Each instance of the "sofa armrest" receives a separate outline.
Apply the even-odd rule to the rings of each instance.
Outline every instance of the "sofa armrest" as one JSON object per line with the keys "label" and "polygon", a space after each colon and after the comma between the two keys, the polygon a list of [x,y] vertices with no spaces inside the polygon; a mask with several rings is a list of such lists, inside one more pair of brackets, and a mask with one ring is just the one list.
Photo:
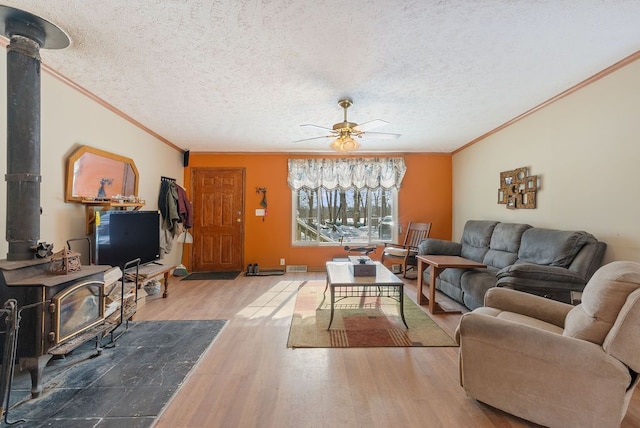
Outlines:
{"label": "sofa armrest", "polygon": [[584,285],[586,281],[584,277],[578,273],[562,267],[541,265],[530,263],[516,263],[500,270],[495,276],[500,279],[509,277],[544,281],[555,282],[561,282],[579,284]]}
{"label": "sofa armrest", "polygon": [[427,238],[420,243],[418,247],[418,254],[423,255],[429,254],[434,255],[454,255],[459,256],[462,248],[461,244],[456,242],[445,240],[433,238]]}
{"label": "sofa armrest", "polygon": [[547,322],[564,329],[564,322],[567,315],[574,306],[535,295],[506,288],[493,287],[486,291],[484,302],[485,306],[501,310],[515,313],[527,316]]}

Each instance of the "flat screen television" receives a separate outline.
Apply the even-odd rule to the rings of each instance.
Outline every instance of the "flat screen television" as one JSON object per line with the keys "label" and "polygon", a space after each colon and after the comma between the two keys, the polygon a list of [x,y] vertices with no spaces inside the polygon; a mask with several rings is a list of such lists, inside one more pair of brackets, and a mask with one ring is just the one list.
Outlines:
{"label": "flat screen television", "polygon": [[137,258],[141,259],[141,265],[160,259],[160,215],[158,211],[107,211],[100,213],[99,223],[95,227],[95,264],[116,266],[122,269],[126,263]]}

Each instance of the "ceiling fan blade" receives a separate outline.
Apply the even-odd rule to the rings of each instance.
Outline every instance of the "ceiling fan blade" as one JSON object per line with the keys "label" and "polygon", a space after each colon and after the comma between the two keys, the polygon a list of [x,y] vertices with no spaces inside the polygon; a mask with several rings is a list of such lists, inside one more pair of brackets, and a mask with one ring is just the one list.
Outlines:
{"label": "ceiling fan blade", "polygon": [[303,139],[293,141],[293,143],[308,141],[312,140],[328,138],[335,138],[335,135],[326,135],[322,136]]}
{"label": "ceiling fan blade", "polygon": [[302,124],[299,126],[304,127],[310,127],[317,128],[330,131],[333,131],[333,129],[327,127],[311,124]]}
{"label": "ceiling fan blade", "polygon": [[357,131],[364,132],[370,129],[373,129],[378,127],[383,126],[388,124],[388,122],[380,119],[376,119],[358,125],[353,128],[353,129]]}
{"label": "ceiling fan blade", "polygon": [[365,137],[390,139],[396,138],[400,138],[401,134],[391,133],[371,132],[364,132],[362,135]]}

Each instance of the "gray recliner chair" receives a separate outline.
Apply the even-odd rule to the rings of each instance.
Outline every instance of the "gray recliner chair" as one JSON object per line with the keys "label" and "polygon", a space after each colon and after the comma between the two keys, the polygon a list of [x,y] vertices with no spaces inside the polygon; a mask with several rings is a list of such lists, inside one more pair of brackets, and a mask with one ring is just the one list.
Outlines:
{"label": "gray recliner chair", "polygon": [[462,316],[456,334],[460,349],[460,366],[461,382],[466,392],[477,400],[530,421],[550,427],[618,427],[625,416],[631,397],[640,377],[640,263],[619,261],[608,264],[597,270],[584,289],[581,305],[574,306],[531,294],[503,288],[492,288],[486,293],[484,306]]}

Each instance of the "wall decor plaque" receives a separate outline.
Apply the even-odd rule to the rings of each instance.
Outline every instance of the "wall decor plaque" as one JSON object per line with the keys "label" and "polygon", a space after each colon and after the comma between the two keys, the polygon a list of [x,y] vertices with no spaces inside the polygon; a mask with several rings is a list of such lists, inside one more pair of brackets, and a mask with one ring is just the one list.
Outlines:
{"label": "wall decor plaque", "polygon": [[523,167],[512,170],[500,172],[500,186],[498,190],[498,204],[505,204],[508,209],[536,209],[536,194],[538,187],[538,182],[539,178],[537,175],[529,176],[527,167]]}

